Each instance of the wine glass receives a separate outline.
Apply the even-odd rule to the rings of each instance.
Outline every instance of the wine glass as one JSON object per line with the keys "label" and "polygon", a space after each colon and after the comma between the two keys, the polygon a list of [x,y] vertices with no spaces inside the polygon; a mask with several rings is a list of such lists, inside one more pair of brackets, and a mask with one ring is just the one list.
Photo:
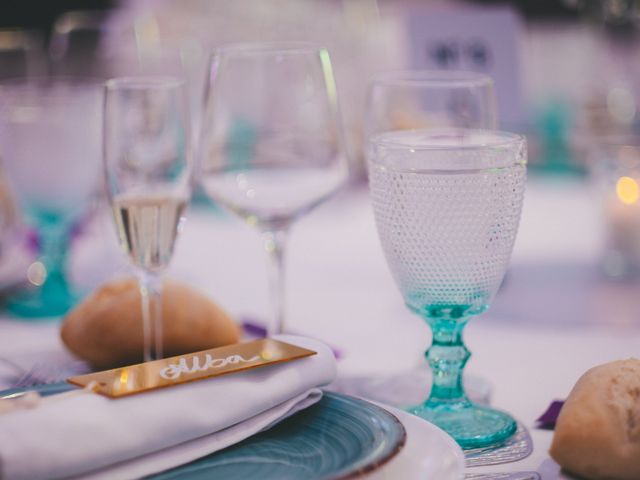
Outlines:
{"label": "wine glass", "polygon": [[364,122],[365,143],[372,134],[388,131],[411,129],[457,128],[471,128],[493,130],[497,128],[498,117],[493,82],[489,76],[474,72],[438,70],[408,70],[383,72],[374,76],[369,83],[366,112]]}
{"label": "wine glass", "polygon": [[409,409],[415,414],[430,421],[449,433],[464,449],[486,446],[502,442],[516,431],[516,423],[508,414],[472,403],[465,393],[462,383],[462,372],[470,354],[463,342],[462,332],[470,318],[487,310],[503,279],[515,240],[521,212],[526,176],[526,151],[524,139],[517,135],[494,131],[466,129],[427,130],[385,132],[371,137],[369,163],[371,197],[378,231],[388,265],[409,309],[423,318],[431,328],[434,340],[425,354],[434,376],[431,391],[426,402]]}
{"label": "wine glass", "polygon": [[167,267],[171,259],[182,216],[190,198],[192,176],[188,105],[184,82],[174,77],[119,77],[108,81],[105,88],[104,141],[104,168],[107,190],[121,246],[138,271],[142,304],[144,361],[162,358],[163,350],[161,307],[161,284],[160,275]]}
{"label": "wine glass", "polygon": [[343,152],[336,89],[329,54],[324,48],[302,43],[233,44],[217,49],[212,56],[202,124],[199,179],[206,194],[262,232],[265,247],[270,259],[270,288],[273,316],[267,330],[270,335],[282,332],[284,328],[283,262],[286,236],[292,223],[336,192],[346,179],[348,172],[347,162]]}
{"label": "wine glass", "polygon": [[68,77],[64,78],[32,78],[7,80],[0,83],[1,118],[0,123],[0,147],[7,176],[28,222],[37,230],[40,258],[29,267],[28,276],[32,288],[19,292],[8,300],[7,307],[10,312],[21,317],[52,317],[66,313],[76,302],[78,296],[68,283],[65,271],[70,237],[73,227],[87,208],[96,192],[100,173],[100,162],[102,95],[102,83],[86,79]]}

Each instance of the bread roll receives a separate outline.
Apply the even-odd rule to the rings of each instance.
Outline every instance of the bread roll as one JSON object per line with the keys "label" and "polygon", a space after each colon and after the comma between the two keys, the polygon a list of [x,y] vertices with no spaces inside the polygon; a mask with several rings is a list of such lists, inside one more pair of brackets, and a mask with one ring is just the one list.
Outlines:
{"label": "bread roll", "polygon": [[[143,341],[141,311],[141,298],[137,282],[134,278],[107,283],[87,298],[65,317],[61,331],[62,340],[71,352],[90,363],[94,368],[105,369],[138,363],[143,360]],[[202,294],[185,285],[172,281],[165,281],[162,290],[163,345],[165,357],[203,350],[238,342],[240,335],[239,328],[223,310]]]}
{"label": "bread roll", "polygon": [[640,480],[640,360],[629,359],[610,363],[590,369],[579,379],[566,401],[558,417],[550,453],[553,459],[568,471],[585,478],[593,480]]}

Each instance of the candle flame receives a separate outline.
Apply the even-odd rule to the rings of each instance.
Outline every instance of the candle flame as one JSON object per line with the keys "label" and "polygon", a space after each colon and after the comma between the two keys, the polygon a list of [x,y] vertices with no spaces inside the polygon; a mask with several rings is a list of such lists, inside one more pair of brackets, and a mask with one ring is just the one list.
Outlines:
{"label": "candle flame", "polygon": [[640,197],[640,188],[637,181],[629,176],[624,176],[619,178],[616,184],[616,192],[619,200],[625,204],[631,205],[636,203]]}

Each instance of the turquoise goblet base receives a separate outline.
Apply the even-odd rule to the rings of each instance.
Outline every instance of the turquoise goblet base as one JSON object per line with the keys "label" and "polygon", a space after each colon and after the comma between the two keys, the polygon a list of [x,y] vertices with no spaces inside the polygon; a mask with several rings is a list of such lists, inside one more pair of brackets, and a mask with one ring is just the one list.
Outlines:
{"label": "turquoise goblet base", "polygon": [[433,382],[429,398],[423,404],[407,409],[412,413],[436,425],[451,435],[462,448],[466,449],[491,446],[502,443],[516,432],[517,424],[511,416],[498,410],[474,404],[468,399],[463,386],[463,370],[471,354],[464,344],[462,333],[470,318],[486,310],[488,305],[472,306],[468,305],[446,304],[430,305],[425,308],[416,308],[409,303],[409,308],[423,317],[430,326],[433,336],[432,343],[425,355],[432,370]]}
{"label": "turquoise goblet base", "polygon": [[76,305],[79,299],[79,295],[72,291],[63,276],[50,275],[43,285],[18,292],[6,303],[6,310],[13,315],[25,319],[36,318],[57,317],[63,315]]}
{"label": "turquoise goblet base", "polygon": [[41,271],[37,279],[30,279],[32,283],[29,288],[16,292],[5,304],[5,309],[15,316],[25,319],[50,317],[54,318],[64,314],[68,311],[79,301],[80,297],[70,286],[65,274],[65,269],[68,255],[69,237],[75,216],[68,212],[61,212],[56,210],[32,206],[25,211],[27,216],[38,232],[38,246],[40,250],[39,262]]}
{"label": "turquoise goblet base", "polygon": [[463,449],[477,448],[500,444],[512,436],[516,431],[517,425],[514,419],[506,413],[487,407],[474,404],[470,402],[466,402],[459,404],[437,404],[431,405],[427,402],[424,404],[409,408],[410,412],[434,424],[452,436]]}

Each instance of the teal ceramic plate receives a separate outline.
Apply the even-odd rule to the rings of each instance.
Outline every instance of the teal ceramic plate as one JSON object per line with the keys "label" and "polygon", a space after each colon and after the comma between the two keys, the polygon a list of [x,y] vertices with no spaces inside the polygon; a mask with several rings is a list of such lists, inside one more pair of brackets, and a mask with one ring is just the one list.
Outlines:
{"label": "teal ceramic plate", "polygon": [[[150,477],[157,480],[179,479],[183,480],[220,479],[230,480],[256,478],[263,480],[310,479],[336,479],[353,478],[376,469],[397,454],[405,444],[406,434],[404,427],[394,415],[375,405],[355,398],[326,391],[320,402],[279,423],[274,427],[233,446],[195,461]],[[31,390],[40,390],[43,395],[59,393],[71,389],[66,384],[52,384]],[[19,393],[24,390],[15,389],[8,391],[0,392],[0,398]]]}
{"label": "teal ceramic plate", "polygon": [[406,436],[404,428],[396,417],[379,407],[354,398],[327,392],[320,402],[287,419],[270,429],[233,446],[209,456],[152,477],[159,480],[176,479],[200,480],[217,478],[229,480],[258,478],[262,480],[351,478],[375,469],[395,455],[404,445]]}

